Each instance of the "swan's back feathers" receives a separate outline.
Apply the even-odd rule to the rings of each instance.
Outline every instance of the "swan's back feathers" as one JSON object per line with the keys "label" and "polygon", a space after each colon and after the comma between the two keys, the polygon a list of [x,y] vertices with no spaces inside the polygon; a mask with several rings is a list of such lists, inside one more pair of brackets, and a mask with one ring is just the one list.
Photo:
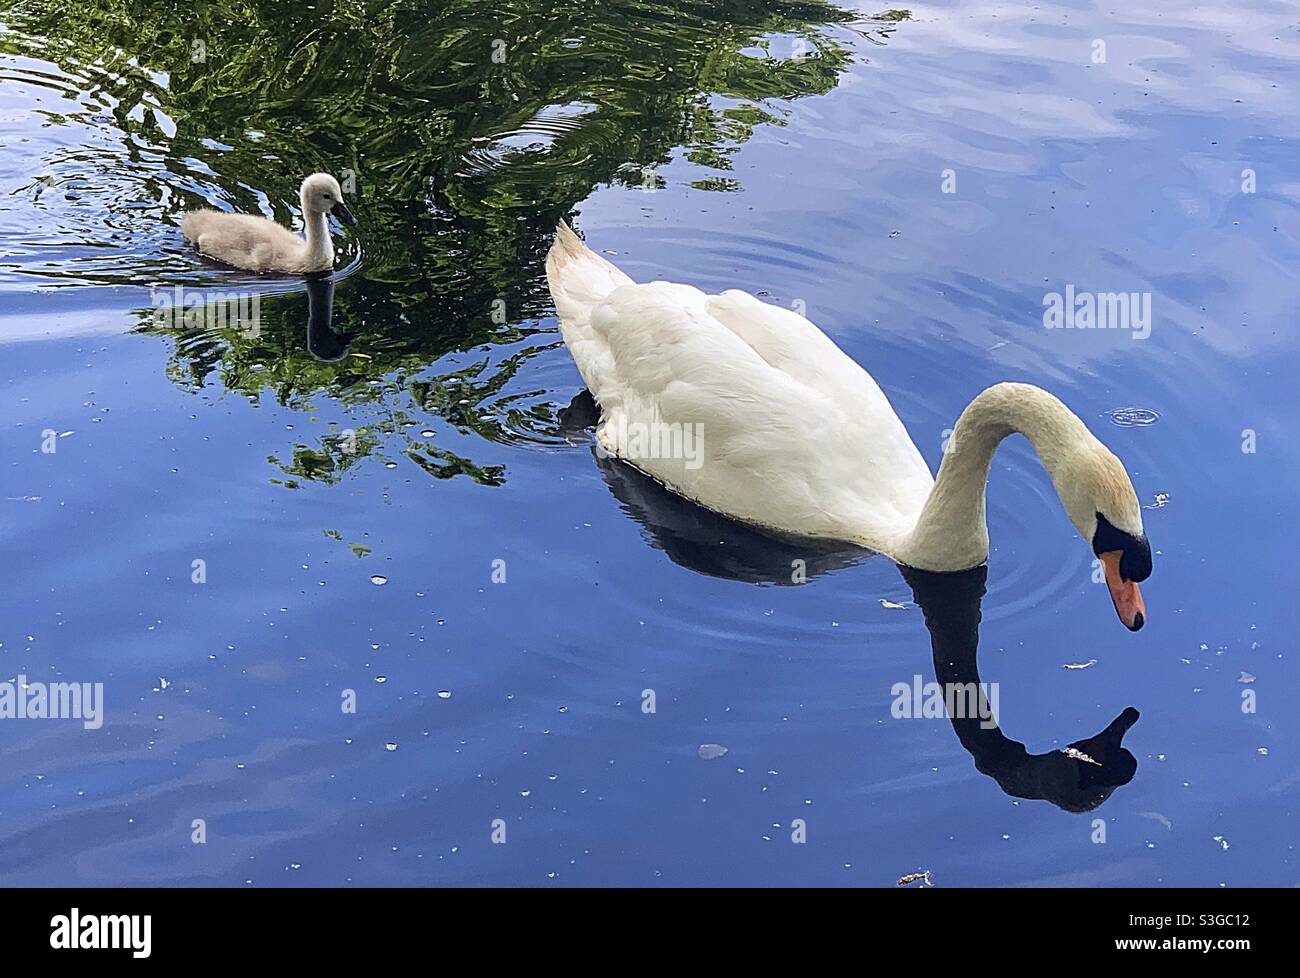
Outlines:
{"label": "swan's back feathers", "polygon": [[258,272],[273,270],[303,272],[315,270],[308,259],[308,247],[305,240],[286,228],[264,217],[207,210],[198,210],[185,213],[180,225],[183,236],[203,254],[231,265]]}
{"label": "swan's back feathers", "polygon": [[[696,502],[730,516],[793,533],[851,541],[885,551],[914,524],[933,483],[929,470],[876,382],[807,319],[736,290],[715,297],[689,286],[666,282],[638,284],[587,247],[563,224],[546,262],[564,339],[603,416],[598,438],[604,448]],[[665,453],[646,448],[671,442],[679,451]]]}
{"label": "swan's back feathers", "polygon": [[[838,347],[830,338],[808,319],[790,310],[765,302],[741,290],[728,290],[720,295],[708,296],[706,307],[711,316],[740,338],[771,366],[811,386],[824,387],[830,381],[856,389],[875,406],[871,409],[894,414],[886,398],[872,377]],[[899,431],[906,436],[899,421]]]}

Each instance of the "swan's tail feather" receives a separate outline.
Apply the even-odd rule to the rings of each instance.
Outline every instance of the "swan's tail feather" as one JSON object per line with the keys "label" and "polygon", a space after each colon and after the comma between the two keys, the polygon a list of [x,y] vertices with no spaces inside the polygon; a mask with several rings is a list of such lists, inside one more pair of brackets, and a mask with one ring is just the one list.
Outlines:
{"label": "swan's tail feather", "polygon": [[557,226],[555,240],[547,255],[546,264],[548,284],[562,323],[568,325],[589,322],[591,308],[618,287],[632,283],[631,279],[614,265],[587,247],[567,223],[562,220]]}
{"label": "swan's tail feather", "polygon": [[556,233],[555,244],[560,250],[561,254],[573,257],[579,257],[591,251],[566,221],[560,220],[556,226]]}
{"label": "swan's tail feather", "polygon": [[565,222],[557,224],[555,241],[547,254],[546,267],[548,283],[558,316],[561,333],[579,371],[596,402],[605,410],[617,402],[619,388],[615,381],[616,371],[608,340],[593,327],[593,312],[615,289],[633,283],[628,276],[588,247]]}

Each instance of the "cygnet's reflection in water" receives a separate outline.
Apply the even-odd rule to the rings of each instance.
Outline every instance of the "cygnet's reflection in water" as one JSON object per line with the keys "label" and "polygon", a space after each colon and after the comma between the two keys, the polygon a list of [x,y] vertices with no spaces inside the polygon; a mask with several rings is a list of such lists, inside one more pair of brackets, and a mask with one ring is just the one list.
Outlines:
{"label": "cygnet's reflection in water", "polygon": [[324,272],[306,276],[308,299],[307,348],[313,357],[324,362],[336,362],[347,356],[352,335],[335,331],[332,325],[335,281],[333,272]]}
{"label": "cygnet's reflection in water", "polygon": [[[980,716],[989,716],[977,667],[978,637],[988,568],[982,566],[966,571],[940,574],[899,567],[923,613],[931,641],[936,680],[944,689],[978,690],[981,710],[950,719],[955,732],[980,772],[994,779],[1005,793],[1018,798],[1046,800],[1069,812],[1087,812],[1101,805],[1117,787],[1131,781],[1138,762],[1121,741],[1140,715],[1130,706],[1095,736],[1072,743],[1067,749],[1034,754]],[[594,452],[603,477],[624,510],[643,527],[650,543],[665,552],[675,563],[704,574],[753,583],[789,585],[859,563],[876,555],[850,545],[774,537],[760,530],[717,515],[677,495],[630,466]],[[597,420],[595,404],[585,391],[560,413],[561,426],[572,433],[593,426]],[[801,560],[803,574],[793,573]]]}

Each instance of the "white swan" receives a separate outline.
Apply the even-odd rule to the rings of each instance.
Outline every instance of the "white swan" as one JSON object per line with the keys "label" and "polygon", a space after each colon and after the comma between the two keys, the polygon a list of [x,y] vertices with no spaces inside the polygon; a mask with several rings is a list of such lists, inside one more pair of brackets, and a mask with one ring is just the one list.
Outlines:
{"label": "white swan", "polygon": [[305,223],[305,239],[265,217],[205,210],[186,212],[181,223],[182,234],[203,254],[235,267],[258,272],[281,272],[301,274],[325,271],[333,268],[334,252],[326,217],[331,212],[347,225],[355,225],[355,219],[344,203],[341,188],[333,176],[317,172],[307,177],[300,186],[300,200]]}
{"label": "white swan", "polygon": [[1136,494],[1124,466],[1058,398],[1032,385],[1002,382],[980,393],[960,415],[935,479],[877,383],[806,318],[734,289],[715,296],[669,281],[638,285],[561,223],[545,265],[564,340],[601,412],[599,445],[682,495],[718,513],[785,533],[850,542],[886,554],[901,564],[929,571],[959,571],[985,563],[989,554],[984,494],[993,453],[1001,440],[1015,431],[1026,435],[1049,472],[1067,515],[1104,565],[1109,590],[1122,623],[1135,632],[1146,620],[1138,583],[1151,573],[1151,555]]}

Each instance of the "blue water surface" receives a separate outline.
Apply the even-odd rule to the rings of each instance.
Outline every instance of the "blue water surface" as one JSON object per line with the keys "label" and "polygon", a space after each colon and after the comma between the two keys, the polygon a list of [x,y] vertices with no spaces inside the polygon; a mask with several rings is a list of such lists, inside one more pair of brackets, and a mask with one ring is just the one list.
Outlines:
{"label": "blue water surface", "polygon": [[[1287,3],[994,5],[955,2],[884,13],[873,7],[654,4],[554,5],[548,46],[530,51],[510,5],[398,4],[390,37],[350,59],[342,10],[260,25],[291,51],[267,78],[205,7],[194,15],[212,40],[206,72],[189,59],[185,32],[133,31],[107,2],[84,34],[61,32],[56,7],[0,12],[0,682],[104,682],[104,724],[10,718],[0,723],[0,881],[13,885],[868,885],[929,869],[934,885],[1249,886],[1297,883],[1299,484],[1297,23]],[[800,550],[710,517],[600,457],[570,404],[583,389],[545,294],[543,254],[560,216],[633,277],[748,290],[804,312],[878,380],[932,468],[959,412],[984,387],[1007,378],[1039,384],[1062,398],[1129,467],[1155,554],[1143,631],[1125,632],[1030,446],[1004,443],[990,477],[988,581],[911,585],[885,557]],[[186,250],[175,226],[182,208],[204,202],[293,220],[297,181],[312,168],[355,169],[359,231],[344,242],[329,329],[309,335],[320,302],[300,281],[257,280],[204,263]],[[894,685],[935,680],[932,631],[978,615],[978,677],[999,687],[1001,740],[969,736],[944,719],[895,719]],[[158,326],[155,296],[174,287],[263,291],[264,331]],[[1044,329],[1045,294],[1078,291],[1151,293],[1151,331]],[[1131,707],[1141,715],[1122,739],[1136,766],[1092,792],[1063,748],[1095,736]],[[426,23],[470,54],[402,42]],[[959,627],[938,646],[975,662],[974,635]],[[487,46],[503,34],[518,54],[494,65]],[[808,556],[808,581],[790,580],[791,554]]]}

